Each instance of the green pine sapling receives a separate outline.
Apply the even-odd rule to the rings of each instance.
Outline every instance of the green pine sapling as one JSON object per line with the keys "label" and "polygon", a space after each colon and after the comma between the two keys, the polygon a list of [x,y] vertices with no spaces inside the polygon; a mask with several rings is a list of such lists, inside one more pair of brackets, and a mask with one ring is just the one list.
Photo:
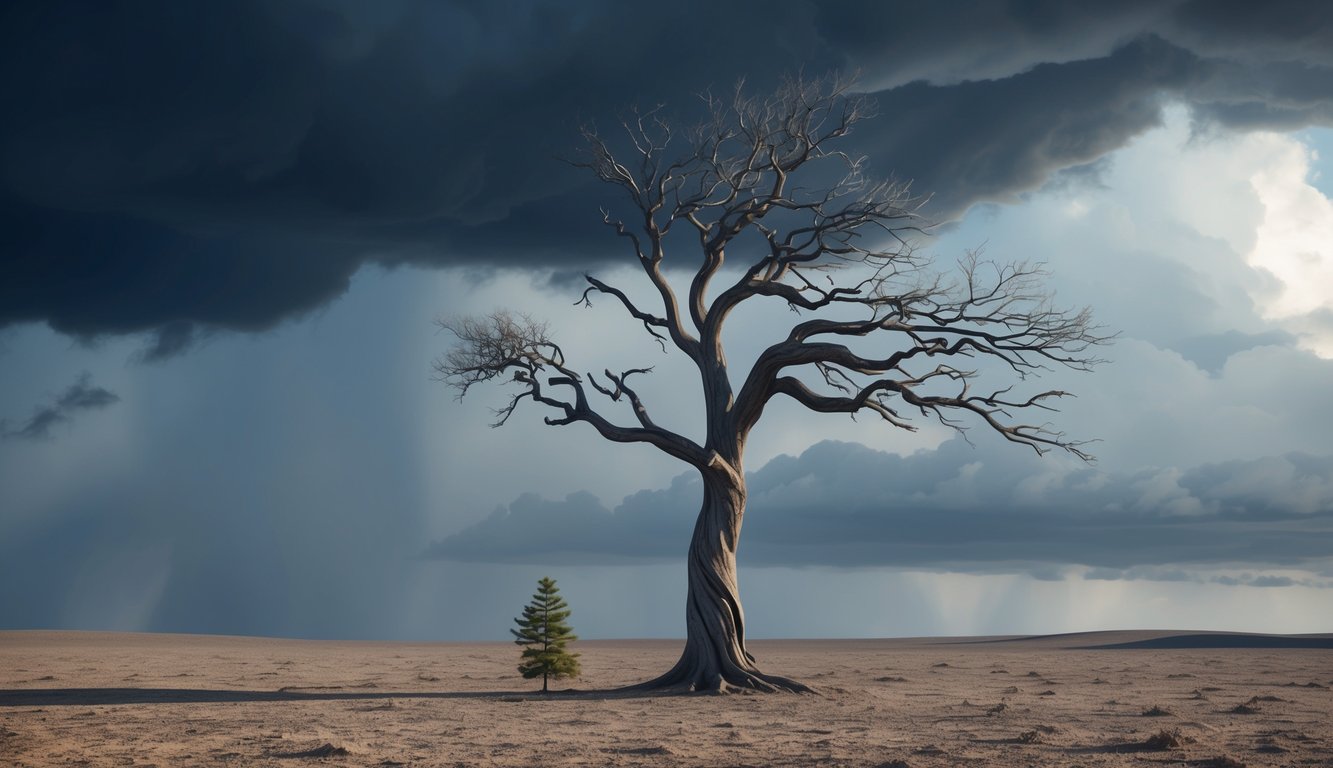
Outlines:
{"label": "green pine sapling", "polygon": [[528,605],[524,607],[522,616],[514,620],[520,629],[511,629],[516,644],[524,647],[518,669],[525,679],[542,678],[544,692],[548,692],[548,678],[564,678],[577,677],[580,672],[578,654],[566,651],[566,645],[577,638],[566,621],[570,615],[567,604],[559,594],[555,580],[543,576],[539,581],[539,588]]}

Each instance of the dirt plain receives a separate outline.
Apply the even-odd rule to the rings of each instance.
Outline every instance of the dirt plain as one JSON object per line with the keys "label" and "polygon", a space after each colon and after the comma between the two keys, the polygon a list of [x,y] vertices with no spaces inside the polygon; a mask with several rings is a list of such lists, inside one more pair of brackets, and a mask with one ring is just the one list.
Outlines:
{"label": "dirt plain", "polygon": [[819,695],[649,696],[612,690],[664,671],[679,653],[680,641],[588,641],[576,643],[585,671],[573,690],[542,696],[514,670],[518,650],[511,644],[371,643],[177,635],[0,631],[0,765],[13,766],[710,766],[840,766],[889,768],[945,766],[1333,766],[1333,635],[1292,637],[1169,632],[1115,632],[1021,638],[951,638],[825,641],[757,641],[751,645],[762,667],[817,686]]}

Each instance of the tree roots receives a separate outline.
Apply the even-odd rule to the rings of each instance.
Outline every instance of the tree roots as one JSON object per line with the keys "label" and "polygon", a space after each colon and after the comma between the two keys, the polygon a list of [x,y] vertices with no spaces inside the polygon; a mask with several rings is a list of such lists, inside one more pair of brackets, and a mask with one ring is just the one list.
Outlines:
{"label": "tree roots", "polygon": [[730,662],[724,664],[710,663],[705,659],[694,658],[688,653],[668,672],[654,679],[625,688],[625,691],[673,693],[709,693],[716,694],[739,693],[805,693],[818,694],[817,690],[807,685],[785,677],[763,673],[753,668],[747,669]]}

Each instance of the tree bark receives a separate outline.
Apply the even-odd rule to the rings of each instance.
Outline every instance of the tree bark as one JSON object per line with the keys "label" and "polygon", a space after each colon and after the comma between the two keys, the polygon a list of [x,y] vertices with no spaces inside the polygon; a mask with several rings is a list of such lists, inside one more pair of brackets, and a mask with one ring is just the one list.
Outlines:
{"label": "tree bark", "polygon": [[691,541],[687,559],[688,591],[686,610],[687,638],[682,656],[673,668],[664,675],[635,687],[647,690],[703,691],[721,693],[746,690],[763,691],[812,692],[809,687],[788,678],[762,673],[745,646],[744,616],[739,596],[736,574],[736,549],[745,507],[746,491],[743,481],[719,470],[705,469],[703,473],[704,498]]}

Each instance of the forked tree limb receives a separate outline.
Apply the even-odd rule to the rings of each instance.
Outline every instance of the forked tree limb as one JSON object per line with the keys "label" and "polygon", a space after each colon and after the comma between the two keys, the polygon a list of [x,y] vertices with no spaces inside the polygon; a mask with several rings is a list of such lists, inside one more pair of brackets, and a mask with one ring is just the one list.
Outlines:
{"label": "forked tree limb", "polygon": [[[637,395],[623,381],[632,373],[645,373],[648,369],[633,369],[617,376],[606,372],[617,385],[617,391],[612,391],[591,382],[595,390],[617,401],[623,394],[634,410],[639,427],[630,427],[616,424],[595,410],[589,403],[583,377],[565,364],[562,349],[547,338],[545,325],[505,312],[497,312],[485,318],[438,319],[437,324],[455,335],[461,343],[433,364],[438,375],[458,388],[461,399],[474,384],[506,378],[521,388],[506,405],[496,410],[497,419],[492,426],[502,426],[522,401],[527,399],[558,411],[562,415],[544,418],[548,425],[559,426],[582,422],[589,424],[608,440],[624,443],[647,443],[693,466],[706,467],[709,458],[704,449],[693,441],[652,422]],[[551,391],[559,389],[567,390],[571,396],[561,398]]]}

